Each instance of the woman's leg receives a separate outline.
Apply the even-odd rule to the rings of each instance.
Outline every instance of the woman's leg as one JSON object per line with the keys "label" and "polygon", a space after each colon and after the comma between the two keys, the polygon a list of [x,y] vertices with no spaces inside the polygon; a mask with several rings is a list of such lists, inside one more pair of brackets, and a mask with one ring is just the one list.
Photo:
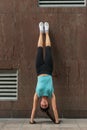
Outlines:
{"label": "woman's leg", "polygon": [[46,32],[46,37],[45,46],[50,46],[51,48],[51,40],[50,39],[49,32]]}
{"label": "woman's leg", "polygon": [[41,31],[39,35],[38,43],[37,47],[43,47],[43,33]]}
{"label": "woman's leg", "polygon": [[46,32],[46,36],[45,49],[45,64],[49,66],[53,72],[53,62],[51,50],[51,42],[49,34],[49,32]]}
{"label": "woman's leg", "polygon": [[44,26],[43,22],[40,22],[39,25],[39,30],[40,32],[38,42],[38,47],[43,47],[43,38]]}
{"label": "woman's leg", "polygon": [[50,23],[46,22],[44,24],[46,37],[45,46],[51,46],[51,42],[49,34],[49,24]]}
{"label": "woman's leg", "polygon": [[42,32],[43,28],[43,23],[39,23],[39,27],[40,31],[38,42],[37,46],[37,50],[36,63],[36,68],[37,74],[42,64],[43,65],[44,64],[43,55],[43,42],[44,44],[43,39],[43,30]]}

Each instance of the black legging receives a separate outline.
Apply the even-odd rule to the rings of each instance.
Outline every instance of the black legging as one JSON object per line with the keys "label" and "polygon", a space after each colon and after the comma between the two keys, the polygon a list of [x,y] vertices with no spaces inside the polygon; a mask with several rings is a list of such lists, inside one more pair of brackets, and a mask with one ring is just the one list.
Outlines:
{"label": "black legging", "polygon": [[45,49],[45,59],[43,56],[43,47],[38,47],[37,50],[36,65],[36,69],[37,75],[42,74],[47,74],[52,75],[53,67],[53,63],[51,51],[51,47],[50,46],[46,46]]}

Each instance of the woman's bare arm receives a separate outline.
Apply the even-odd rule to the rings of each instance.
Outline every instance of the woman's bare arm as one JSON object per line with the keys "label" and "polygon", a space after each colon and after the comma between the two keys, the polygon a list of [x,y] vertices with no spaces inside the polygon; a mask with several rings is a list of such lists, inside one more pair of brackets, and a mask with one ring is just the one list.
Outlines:
{"label": "woman's bare arm", "polygon": [[56,102],[56,98],[54,92],[52,95],[51,104],[52,102],[52,107],[55,119],[55,123],[58,123],[59,121],[57,108]]}
{"label": "woman's bare arm", "polygon": [[31,116],[31,118],[30,122],[33,123],[35,114],[36,109],[38,101],[38,97],[36,93],[34,95],[33,102],[33,106]]}

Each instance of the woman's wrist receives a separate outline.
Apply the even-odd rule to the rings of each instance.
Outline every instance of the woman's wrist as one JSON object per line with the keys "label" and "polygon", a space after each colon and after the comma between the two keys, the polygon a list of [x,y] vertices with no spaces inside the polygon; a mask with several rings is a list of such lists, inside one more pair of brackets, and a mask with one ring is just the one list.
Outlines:
{"label": "woman's wrist", "polygon": [[35,120],[32,118],[31,117],[30,122],[33,122]]}
{"label": "woman's wrist", "polygon": [[59,119],[55,119],[55,123],[59,123]]}

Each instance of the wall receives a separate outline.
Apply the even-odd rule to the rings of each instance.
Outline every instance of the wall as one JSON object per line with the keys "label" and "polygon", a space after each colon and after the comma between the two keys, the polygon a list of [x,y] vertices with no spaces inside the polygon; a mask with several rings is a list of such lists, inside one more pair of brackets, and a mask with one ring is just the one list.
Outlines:
{"label": "wall", "polygon": [[[30,117],[30,112],[31,114],[33,96],[35,89],[37,77],[36,78],[35,63],[35,58],[37,50],[37,44],[39,33],[38,24],[41,20],[42,22],[48,21],[50,24],[50,33],[52,44],[52,49],[54,64],[54,74],[53,78],[54,80],[55,92],[57,99],[57,104],[60,117],[87,117],[87,93],[86,89],[87,79],[87,26],[87,7],[81,8],[38,8],[38,0],[0,0],[0,69],[12,69],[17,68],[19,71],[18,101],[0,101],[0,117]],[[36,114],[37,117],[45,116],[40,111],[38,106]]]}

